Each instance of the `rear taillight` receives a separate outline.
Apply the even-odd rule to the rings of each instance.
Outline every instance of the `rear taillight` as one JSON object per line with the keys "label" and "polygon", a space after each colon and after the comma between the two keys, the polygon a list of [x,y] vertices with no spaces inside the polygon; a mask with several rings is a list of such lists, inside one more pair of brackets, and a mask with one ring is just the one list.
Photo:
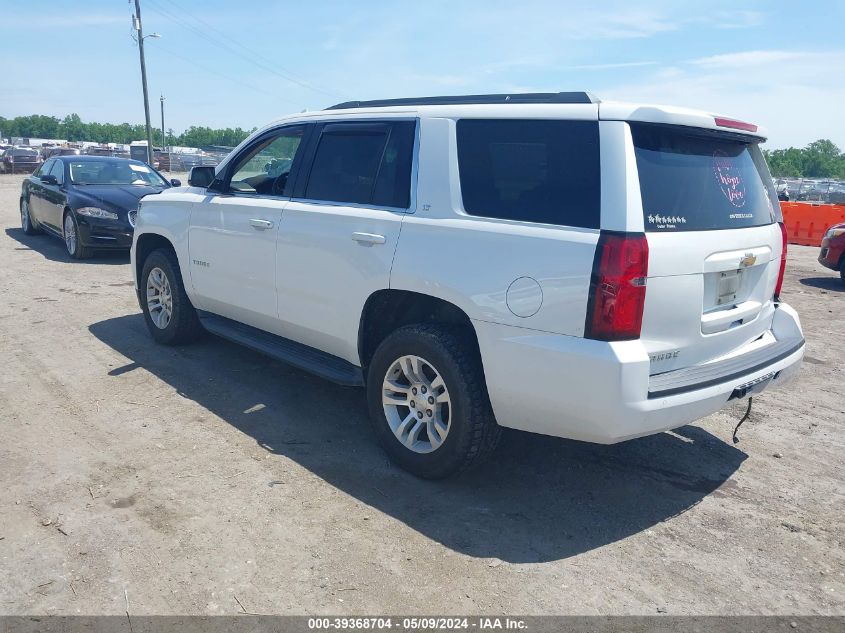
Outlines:
{"label": "rear taillight", "polygon": [[594,261],[584,337],[607,341],[615,341],[636,339],[640,336],[645,298],[648,261],[648,244],[644,234],[629,234],[603,231],[599,239]]}
{"label": "rear taillight", "polygon": [[775,300],[779,300],[780,295],[784,279],[787,254],[787,231],[783,222],[778,222],[782,237],[782,249],[779,272],[777,282],[775,287],[774,296]]}

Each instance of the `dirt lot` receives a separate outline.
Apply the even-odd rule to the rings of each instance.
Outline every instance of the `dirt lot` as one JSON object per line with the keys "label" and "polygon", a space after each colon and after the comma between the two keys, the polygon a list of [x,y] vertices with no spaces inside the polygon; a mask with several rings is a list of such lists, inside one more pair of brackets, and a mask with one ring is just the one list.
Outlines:
{"label": "dirt lot", "polygon": [[843,396],[845,285],[815,262],[816,248],[791,247],[784,297],[800,311],[807,338],[807,358],[799,378],[785,388],[760,395],[735,447],[729,435],[743,408],[740,404],[680,430],[607,448],[509,431],[493,463],[460,478],[438,483],[418,481],[389,464],[370,434],[362,393],[316,379],[224,341],[209,338],[188,348],[170,349],[151,344],[134,298],[127,255],[71,263],[58,239],[26,236],[19,229],[18,199],[22,177],[0,176],[0,434],[0,614],[124,614],[127,598],[132,614],[305,613],[710,614],[845,614],[845,404]]}

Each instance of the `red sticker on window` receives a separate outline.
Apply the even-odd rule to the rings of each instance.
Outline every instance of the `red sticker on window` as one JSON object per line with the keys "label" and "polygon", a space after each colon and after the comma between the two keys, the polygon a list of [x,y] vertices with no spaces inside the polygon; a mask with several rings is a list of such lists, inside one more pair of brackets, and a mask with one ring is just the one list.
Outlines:
{"label": "red sticker on window", "polygon": [[733,206],[740,208],[744,206],[746,201],[746,189],[741,175],[734,165],[732,160],[728,155],[718,149],[713,155],[713,171],[721,190],[725,196]]}

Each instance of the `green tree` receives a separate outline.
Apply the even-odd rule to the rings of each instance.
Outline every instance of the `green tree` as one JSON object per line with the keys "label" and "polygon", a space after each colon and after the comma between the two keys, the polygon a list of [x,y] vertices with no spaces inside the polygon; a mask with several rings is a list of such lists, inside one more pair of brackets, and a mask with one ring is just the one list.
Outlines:
{"label": "green tree", "polygon": [[803,149],[792,148],[763,151],[773,176],[778,177],[835,178],[845,178],[845,154],[831,141],[827,139],[821,139],[811,143]]}
{"label": "green tree", "polygon": [[[128,143],[146,138],[145,128],[142,124],[84,122],[78,114],[72,113],[61,119],[43,115],[30,115],[11,118],[0,117],[0,134],[5,137],[66,139],[70,141],[89,141],[101,143]],[[214,129],[202,126],[191,126],[181,134],[176,135],[172,129],[168,130],[167,144],[199,147],[211,145],[227,146],[232,147],[238,144],[253,131],[235,128]],[[155,142],[160,142],[160,131],[154,134]]]}
{"label": "green tree", "polygon": [[839,171],[839,164],[843,159],[842,153],[839,149],[831,140],[824,139],[812,142],[805,149],[803,153],[803,170],[805,174],[811,177],[834,177]]}

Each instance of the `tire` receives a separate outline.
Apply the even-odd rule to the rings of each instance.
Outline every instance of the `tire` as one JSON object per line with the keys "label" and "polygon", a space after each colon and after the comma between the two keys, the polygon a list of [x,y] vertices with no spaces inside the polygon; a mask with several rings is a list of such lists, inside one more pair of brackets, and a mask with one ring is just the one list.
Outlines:
{"label": "tire", "polygon": [[72,211],[66,210],[63,220],[63,230],[62,235],[68,254],[74,259],[85,259],[91,257],[94,251],[91,248],[83,246],[80,238],[78,224]]}
{"label": "tire", "polygon": [[[158,249],[151,252],[144,261],[139,282],[139,299],[147,326],[153,338],[159,343],[166,345],[178,345],[196,340],[203,331],[195,310],[186,294],[177,258],[171,249]],[[169,316],[165,316],[169,307]],[[151,307],[158,305],[162,308]]]}
{"label": "tire", "polygon": [[[502,431],[496,422],[490,404],[480,358],[472,332],[463,327],[444,324],[416,324],[402,327],[390,334],[378,347],[368,368],[367,395],[371,421],[378,439],[392,460],[410,473],[425,479],[441,479],[480,464],[494,452]],[[424,423],[413,439],[406,431],[417,428],[419,421]],[[402,386],[399,390],[385,389],[389,378],[394,386]],[[420,380],[412,380],[408,375],[415,375]]]}
{"label": "tire", "polygon": [[22,198],[20,202],[21,224],[21,228],[26,235],[35,235],[43,232],[39,227],[33,225],[31,215],[29,211],[29,205],[28,201]]}
{"label": "tire", "polygon": [[841,280],[845,283],[845,256],[843,256],[840,261],[839,271]]}

